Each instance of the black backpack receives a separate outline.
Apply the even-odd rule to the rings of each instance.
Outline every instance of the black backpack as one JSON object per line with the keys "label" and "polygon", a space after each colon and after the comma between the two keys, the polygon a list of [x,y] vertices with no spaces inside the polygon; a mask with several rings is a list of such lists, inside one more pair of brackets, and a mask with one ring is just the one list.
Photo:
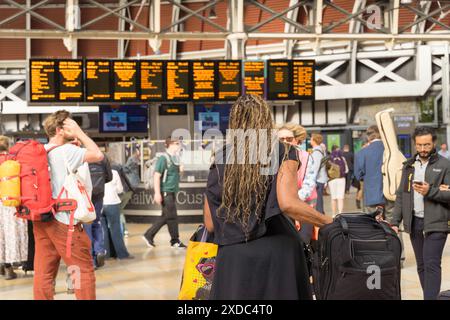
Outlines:
{"label": "black backpack", "polygon": [[384,222],[378,222],[374,217],[380,213],[378,211],[370,214],[358,213],[338,215],[333,222],[321,228],[319,234],[317,250],[314,254],[313,265],[312,269],[315,295],[318,300],[401,300],[400,286],[401,254],[401,243],[396,233]]}
{"label": "black backpack", "polygon": [[113,177],[110,163],[106,157],[100,162],[94,163],[89,163],[89,167],[92,183],[93,190],[92,191],[92,196],[99,196],[104,194],[105,184],[111,181]]}

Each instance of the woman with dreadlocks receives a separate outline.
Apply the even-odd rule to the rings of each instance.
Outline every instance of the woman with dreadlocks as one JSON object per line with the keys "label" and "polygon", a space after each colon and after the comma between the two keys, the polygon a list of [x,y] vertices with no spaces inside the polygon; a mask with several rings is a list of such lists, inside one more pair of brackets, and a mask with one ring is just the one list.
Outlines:
{"label": "woman with dreadlocks", "polygon": [[[270,110],[267,104],[262,98],[252,95],[244,95],[235,102],[230,113],[228,140],[226,146],[216,154],[214,163],[211,167],[208,179],[204,210],[205,224],[209,232],[214,232],[214,242],[220,246],[216,259],[216,266],[210,299],[312,299],[305,256],[303,252],[303,244],[289,218],[303,222],[310,223],[319,227],[332,222],[331,218],[323,215],[299,199],[297,192],[297,174],[299,163],[295,148],[287,144],[279,143],[274,129]],[[270,166],[266,165],[270,158]]]}

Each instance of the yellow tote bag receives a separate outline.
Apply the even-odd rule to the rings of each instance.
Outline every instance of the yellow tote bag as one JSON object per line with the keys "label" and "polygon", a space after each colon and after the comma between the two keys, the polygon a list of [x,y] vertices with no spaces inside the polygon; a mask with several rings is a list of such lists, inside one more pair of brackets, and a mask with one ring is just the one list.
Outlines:
{"label": "yellow tote bag", "polygon": [[[181,300],[208,300],[214,274],[215,260],[218,249],[218,245],[206,241],[208,233],[204,226],[198,229],[190,239],[187,249],[181,287],[178,299]],[[199,237],[199,235],[202,235],[200,241],[196,241]]]}

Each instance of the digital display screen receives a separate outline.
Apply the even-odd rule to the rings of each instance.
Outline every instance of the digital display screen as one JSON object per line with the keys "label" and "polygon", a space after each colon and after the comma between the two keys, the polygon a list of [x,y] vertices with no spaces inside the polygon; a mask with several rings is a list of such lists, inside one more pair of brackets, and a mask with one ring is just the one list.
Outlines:
{"label": "digital display screen", "polygon": [[225,135],[228,128],[229,121],[229,117],[232,105],[230,104],[196,104],[194,107],[194,118],[195,130],[198,131],[204,132],[211,129],[218,129]]}
{"label": "digital display screen", "polygon": [[296,100],[307,99],[314,99],[315,93],[314,91],[315,87],[315,62],[312,60],[292,60],[292,98]]}
{"label": "digital display screen", "polygon": [[84,101],[83,66],[83,60],[58,60],[58,81],[59,85],[58,100],[63,102],[68,101],[80,102]]}
{"label": "digital display screen", "polygon": [[267,63],[268,72],[267,83],[267,100],[286,100],[291,98],[290,91],[290,61],[286,60],[269,60]]}
{"label": "digital display screen", "polygon": [[215,97],[215,61],[192,61],[192,76],[193,94],[192,96],[194,101],[214,101]]}
{"label": "digital display screen", "polygon": [[159,115],[187,115],[187,105],[185,104],[161,104],[159,107]]}
{"label": "digital display screen", "polygon": [[56,60],[30,60],[30,101],[35,102],[53,102],[57,100],[57,93],[58,91],[56,87],[57,84],[56,79]]}
{"label": "digital display screen", "polygon": [[241,61],[217,61],[217,93],[216,100],[223,101],[234,101],[241,95],[242,89]]}
{"label": "digital display screen", "polygon": [[289,100],[313,100],[315,96],[315,60],[284,60],[250,61],[231,60],[199,61],[173,60],[169,61],[157,60],[114,60],[92,59],[85,60],[75,59],[29,59],[29,102],[42,103],[79,103],[94,104],[100,102],[112,103],[119,102],[126,104],[138,104],[146,102],[229,102],[234,101],[244,93],[257,95],[272,101]]}
{"label": "digital display screen", "polygon": [[113,97],[114,101],[136,101],[138,97],[137,92],[137,78],[138,80],[137,73],[138,75],[137,61],[121,60],[113,61],[113,87],[114,93]]}
{"label": "digital display screen", "polygon": [[189,61],[166,61],[166,100],[169,101],[187,101],[191,100],[190,87],[190,65]]}
{"label": "digital display screen", "polygon": [[148,133],[148,109],[147,105],[121,105],[119,106],[100,106],[99,111],[99,124],[100,132],[107,133]]}
{"label": "digital display screen", "polygon": [[144,101],[160,101],[164,100],[163,92],[164,92],[163,84],[164,84],[164,61],[140,61],[140,78],[141,100]]}
{"label": "digital display screen", "polygon": [[110,101],[112,100],[111,87],[111,61],[107,60],[87,60],[85,64],[86,71],[85,76],[86,100],[87,102]]}
{"label": "digital display screen", "polygon": [[244,66],[244,85],[246,94],[252,94],[264,97],[265,90],[265,65],[264,61],[245,61]]}

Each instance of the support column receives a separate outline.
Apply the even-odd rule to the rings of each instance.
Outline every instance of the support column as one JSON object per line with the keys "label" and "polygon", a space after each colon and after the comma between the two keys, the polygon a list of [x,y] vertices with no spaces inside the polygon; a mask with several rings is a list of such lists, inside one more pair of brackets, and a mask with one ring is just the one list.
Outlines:
{"label": "support column", "polygon": [[[119,59],[123,59],[125,56],[125,39],[119,39],[117,44],[118,46],[117,56]],[[124,32],[125,30],[125,20],[119,18],[119,26],[118,24],[119,31]],[[121,16],[125,16],[126,14],[126,8],[122,8],[124,9],[120,10],[120,14]],[[119,5],[120,7],[125,5],[127,2],[127,0],[120,0]]]}
{"label": "support column", "polygon": [[244,32],[244,0],[231,0],[231,33],[227,39],[229,41],[231,48],[231,59],[245,59],[245,43],[247,36]]}

